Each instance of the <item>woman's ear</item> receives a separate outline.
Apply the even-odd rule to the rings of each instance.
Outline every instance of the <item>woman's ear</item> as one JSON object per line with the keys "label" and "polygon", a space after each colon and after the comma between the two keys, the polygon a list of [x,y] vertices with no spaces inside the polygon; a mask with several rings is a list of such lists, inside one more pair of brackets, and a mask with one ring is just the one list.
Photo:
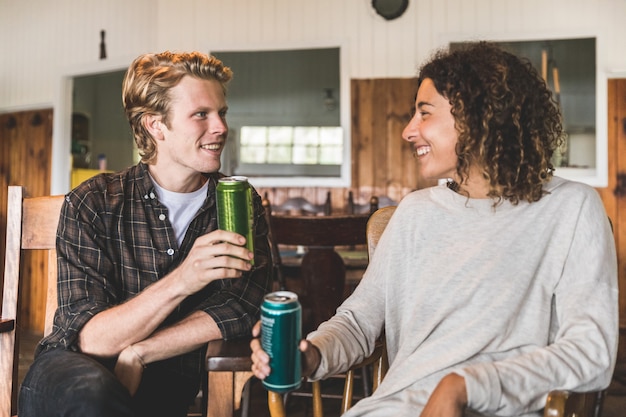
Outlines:
{"label": "woman's ear", "polygon": [[144,127],[151,135],[155,140],[161,140],[164,138],[162,129],[164,125],[163,126],[162,120],[162,116],[158,115],[150,114],[145,114],[142,119],[142,124],[143,122]]}

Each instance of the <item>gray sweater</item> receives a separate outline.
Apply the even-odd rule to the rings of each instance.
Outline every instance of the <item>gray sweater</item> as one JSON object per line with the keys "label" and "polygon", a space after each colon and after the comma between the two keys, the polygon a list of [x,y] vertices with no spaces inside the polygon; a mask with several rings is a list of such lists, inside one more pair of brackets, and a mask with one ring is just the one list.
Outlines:
{"label": "gray sweater", "polygon": [[507,416],[538,415],[551,389],[590,390],[608,387],[615,363],[618,335],[617,263],[613,236],[603,205],[595,190],[588,186],[554,177],[545,188],[549,193],[536,203],[522,202],[515,206],[505,202],[495,208],[491,200],[469,199],[442,186],[415,191],[404,198],[387,226],[363,279],[353,294],[338,310],[336,316],[307,337],[322,351],[322,361],[313,380],[341,372],[371,353],[377,337],[384,329],[390,363],[389,371],[374,395],[357,403],[345,416],[418,416],[436,385],[445,374],[455,372],[465,377],[470,413]]}

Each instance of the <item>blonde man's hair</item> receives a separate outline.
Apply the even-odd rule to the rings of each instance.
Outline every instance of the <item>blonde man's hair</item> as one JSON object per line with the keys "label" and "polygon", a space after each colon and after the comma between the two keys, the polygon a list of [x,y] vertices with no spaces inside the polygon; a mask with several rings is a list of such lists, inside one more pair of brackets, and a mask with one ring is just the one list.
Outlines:
{"label": "blonde man's hair", "polygon": [[226,93],[226,84],[232,79],[232,71],[218,59],[212,56],[198,52],[182,53],[175,53],[167,51],[159,54],[144,54],[135,59],[126,72],[122,88],[122,96],[123,104],[142,162],[149,164],[156,160],[156,142],[143,124],[144,117],[148,115],[158,115],[162,117],[162,122],[169,128],[170,103],[171,99],[169,91],[177,85],[184,76],[190,76],[205,80],[218,80]]}

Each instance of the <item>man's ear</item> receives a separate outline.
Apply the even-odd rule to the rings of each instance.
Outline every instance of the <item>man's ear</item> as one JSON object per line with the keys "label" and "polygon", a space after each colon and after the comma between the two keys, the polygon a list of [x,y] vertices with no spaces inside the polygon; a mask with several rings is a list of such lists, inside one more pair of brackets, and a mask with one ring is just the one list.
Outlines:
{"label": "man's ear", "polygon": [[159,140],[163,139],[163,134],[162,130],[163,126],[162,120],[162,116],[158,115],[150,114],[145,114],[142,119],[142,124],[143,122],[144,127],[151,135],[155,140]]}

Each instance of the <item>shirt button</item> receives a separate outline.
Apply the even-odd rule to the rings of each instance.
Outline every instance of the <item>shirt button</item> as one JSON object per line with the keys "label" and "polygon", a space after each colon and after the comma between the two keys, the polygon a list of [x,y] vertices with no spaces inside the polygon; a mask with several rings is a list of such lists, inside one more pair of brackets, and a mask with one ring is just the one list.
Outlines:
{"label": "shirt button", "polygon": [[146,195],[144,195],[144,199],[147,199],[145,200],[149,199],[149,197],[146,193]]}
{"label": "shirt button", "polygon": [[175,250],[171,248],[167,250],[167,254],[171,256],[172,255],[173,255],[175,251],[173,251]]}
{"label": "shirt button", "polygon": [[160,214],[159,217],[160,220],[162,221],[166,219],[166,216],[164,214]]}
{"label": "shirt button", "polygon": [[150,194],[150,198],[153,199],[155,199],[155,195],[152,191]]}

